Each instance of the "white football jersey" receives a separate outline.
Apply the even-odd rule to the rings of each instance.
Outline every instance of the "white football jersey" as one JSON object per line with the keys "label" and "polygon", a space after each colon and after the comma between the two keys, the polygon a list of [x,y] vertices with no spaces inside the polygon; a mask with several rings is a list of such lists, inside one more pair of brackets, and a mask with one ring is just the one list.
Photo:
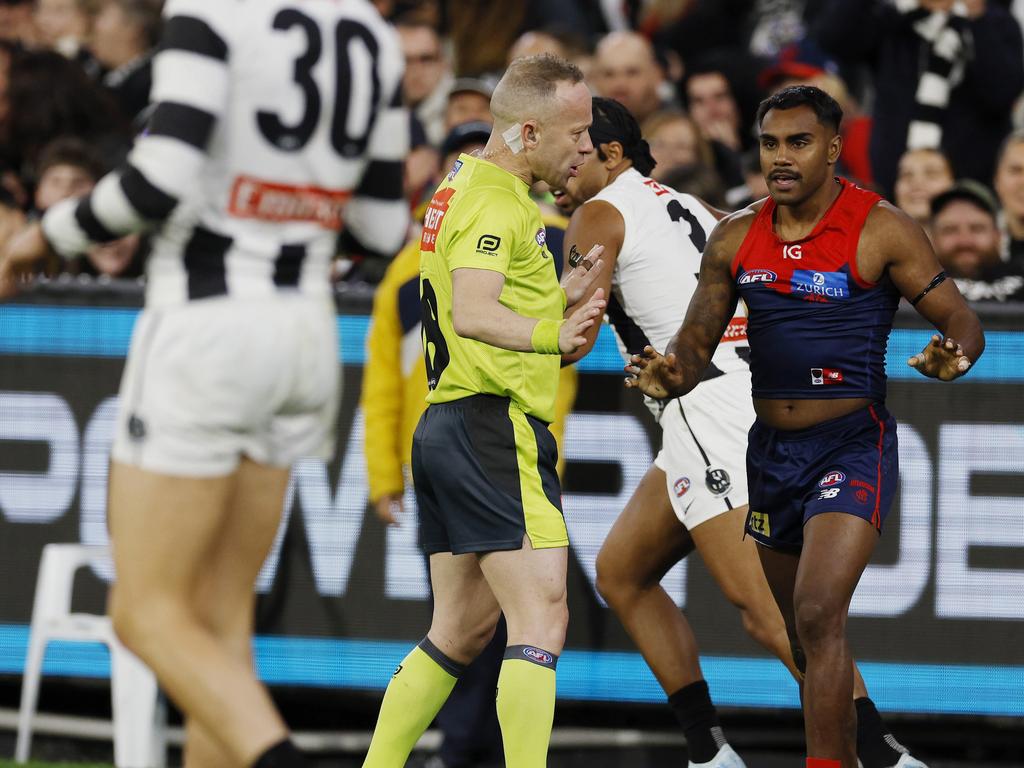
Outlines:
{"label": "white football jersey", "polygon": [[[648,344],[663,353],[682,322],[697,286],[703,249],[717,221],[697,198],[684,194],[644,176],[634,169],[628,169],[592,198],[613,205],[623,217],[625,234],[612,276],[612,288],[606,312],[624,356],[640,352]],[[747,343],[745,310],[741,302],[713,356],[704,380],[733,371],[749,369],[749,348]]]}
{"label": "white football jersey", "polygon": [[90,196],[56,205],[44,216],[43,225],[50,244],[65,257],[81,253],[93,244],[145,229],[156,230],[147,270],[147,306],[171,305],[209,296],[264,296],[283,289],[321,295],[329,292],[328,270],[342,228],[368,249],[391,255],[403,244],[410,216],[402,194],[402,165],[409,148],[408,114],[399,106],[403,58],[397,36],[368,0],[168,0],[164,8],[165,28],[154,62],[152,97],[155,106],[146,129],[136,141],[125,166],[102,179]]}

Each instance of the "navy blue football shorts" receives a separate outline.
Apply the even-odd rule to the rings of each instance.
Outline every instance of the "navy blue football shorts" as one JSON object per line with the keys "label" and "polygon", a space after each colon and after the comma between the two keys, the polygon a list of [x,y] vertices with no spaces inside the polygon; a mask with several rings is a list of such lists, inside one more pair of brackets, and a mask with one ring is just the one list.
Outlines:
{"label": "navy blue football shorts", "polygon": [[803,544],[803,525],[813,516],[823,513],[840,512],[862,518],[880,531],[892,503],[899,477],[896,422],[883,405],[876,403],[853,413],[800,430],[789,431],[775,430],[756,420],[749,433],[747,459],[750,508],[746,530],[759,543],[780,550],[799,551]]}
{"label": "navy blue football shorts", "polygon": [[414,433],[411,465],[420,517],[420,542],[425,552],[480,553],[521,548],[525,535],[534,549],[567,547],[568,535],[561,507],[561,491],[556,469],[558,448],[546,423],[524,412],[518,404],[506,397],[477,394],[455,401],[428,405]]}

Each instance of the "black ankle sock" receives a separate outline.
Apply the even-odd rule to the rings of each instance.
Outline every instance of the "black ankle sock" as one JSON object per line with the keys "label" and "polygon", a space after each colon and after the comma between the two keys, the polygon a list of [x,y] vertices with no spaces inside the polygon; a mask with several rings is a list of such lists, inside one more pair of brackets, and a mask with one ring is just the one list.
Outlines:
{"label": "black ankle sock", "polygon": [[906,750],[889,732],[871,699],[866,696],[854,700],[857,717],[857,756],[866,768],[888,768],[895,765]]}
{"label": "black ankle sock", "polygon": [[253,763],[252,768],[307,768],[306,761],[290,739],[285,739],[270,747]]}
{"label": "black ankle sock", "polygon": [[676,691],[668,697],[668,702],[684,731],[687,742],[688,755],[690,762],[701,763],[710,761],[717,753],[725,741],[716,710],[711,700],[706,682],[701,680]]}

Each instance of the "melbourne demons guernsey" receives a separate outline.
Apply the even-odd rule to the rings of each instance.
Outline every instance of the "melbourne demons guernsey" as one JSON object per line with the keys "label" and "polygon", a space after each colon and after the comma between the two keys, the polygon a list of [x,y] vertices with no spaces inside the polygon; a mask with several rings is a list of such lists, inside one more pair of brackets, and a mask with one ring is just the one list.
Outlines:
{"label": "melbourne demons guernsey", "polygon": [[324,296],[329,292],[328,272],[341,226],[366,247],[392,254],[402,245],[409,215],[402,197],[402,164],[408,148],[408,116],[398,105],[403,59],[397,37],[368,0],[246,0],[167,0],[164,33],[154,62],[151,117],[123,168],[104,177],[89,196],[55,205],[44,217],[43,227],[50,244],[63,256],[79,255],[93,244],[145,229],[156,231],[147,270],[147,306],[172,305],[211,296],[264,296],[283,289]]}
{"label": "melbourne demons guernsey", "polygon": [[461,268],[483,269],[503,273],[505,280],[498,301],[512,311],[530,318],[561,320],[565,307],[565,294],[559,284],[555,262],[546,246],[546,232],[539,209],[529,196],[529,187],[522,179],[485,160],[462,154],[433,196],[426,212],[420,247],[420,287],[424,351],[429,389],[427,403],[444,403],[477,394],[490,394],[510,398],[525,412],[549,423],[554,419],[561,355],[507,350],[456,334],[452,318],[452,271]]}
{"label": "melbourne demons guernsey", "polygon": [[881,198],[842,179],[838,198],[807,237],[793,242],[782,241],[774,232],[775,201],[767,198],[733,260],[732,271],[738,290],[748,307],[753,397],[758,398],[832,399],[837,398],[871,398],[883,402],[887,383],[884,369],[886,346],[900,295],[886,275],[877,284],[866,281],[858,274],[856,257],[860,235],[869,212]]}
{"label": "melbourne demons guernsey", "polygon": [[[634,169],[628,169],[592,198],[611,204],[621,213],[624,223],[624,239],[614,268],[607,314],[624,356],[639,353],[647,344],[663,352],[678,329],[697,286],[702,254],[708,237],[718,221],[697,198],[676,191],[644,176]],[[741,305],[716,350],[703,380],[734,371],[749,369],[745,311]]]}

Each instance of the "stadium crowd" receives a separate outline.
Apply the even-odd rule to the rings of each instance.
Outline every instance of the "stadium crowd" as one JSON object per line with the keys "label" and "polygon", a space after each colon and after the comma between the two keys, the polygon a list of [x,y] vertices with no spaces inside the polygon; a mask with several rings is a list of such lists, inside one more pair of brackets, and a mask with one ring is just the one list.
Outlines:
{"label": "stadium crowd", "polygon": [[[411,209],[421,212],[440,174],[445,150],[460,143],[453,129],[468,122],[489,121],[489,92],[509,59],[546,50],[566,57],[583,68],[593,92],[620,100],[639,119],[658,165],[653,177],[731,211],[767,194],[758,170],[752,115],[760,99],[785,86],[806,82],[825,88],[844,108],[842,174],[887,196],[929,229],[944,266],[971,300],[1024,301],[1024,47],[1021,30],[1024,3],[1005,0],[729,0],[634,0],[618,3],[571,0],[501,4],[436,0],[377,0],[378,9],[398,28],[406,60],[403,95],[410,112],[411,150],[406,161],[405,190]],[[60,199],[81,194],[126,156],[132,137],[147,127],[153,49],[160,33],[161,0],[1,0],[0,9],[0,234],[14,230]],[[95,276],[138,278],[143,274],[146,240],[133,236],[46,269]],[[340,252],[344,279],[378,283],[385,264]]]}

